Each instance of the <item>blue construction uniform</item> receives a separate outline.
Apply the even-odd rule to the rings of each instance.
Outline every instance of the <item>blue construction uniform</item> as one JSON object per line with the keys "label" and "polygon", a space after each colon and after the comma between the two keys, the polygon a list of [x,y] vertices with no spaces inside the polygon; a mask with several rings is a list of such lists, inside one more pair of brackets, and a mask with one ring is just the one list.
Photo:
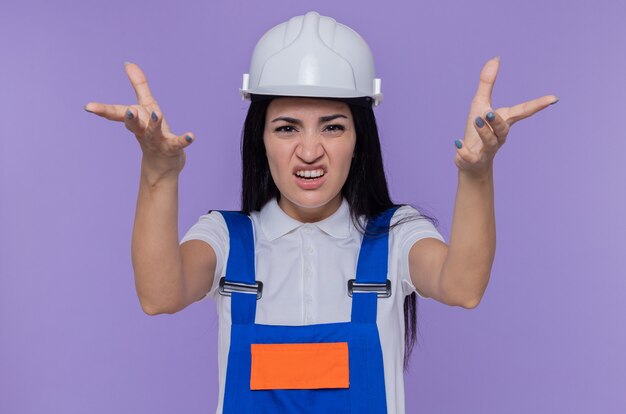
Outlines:
{"label": "blue construction uniform", "polygon": [[[220,293],[231,295],[231,331],[223,409],[223,414],[246,413],[370,413],[387,414],[382,351],[376,321],[378,297],[390,297],[391,285],[387,278],[388,260],[388,231],[391,218],[398,207],[392,207],[368,222],[359,253],[355,279],[350,281],[345,293],[352,296],[351,321],[347,322],[294,326],[255,324],[256,300],[262,300],[262,280],[256,280],[255,269],[255,254],[252,222],[248,216],[239,212],[220,211],[227,225],[230,239],[230,249],[225,276],[220,281]],[[253,359],[251,350],[255,344],[347,344],[348,351],[346,364],[349,370],[349,380],[345,385],[311,389],[302,388],[294,389],[253,389],[251,379]],[[303,379],[305,383],[307,372],[302,372]]]}

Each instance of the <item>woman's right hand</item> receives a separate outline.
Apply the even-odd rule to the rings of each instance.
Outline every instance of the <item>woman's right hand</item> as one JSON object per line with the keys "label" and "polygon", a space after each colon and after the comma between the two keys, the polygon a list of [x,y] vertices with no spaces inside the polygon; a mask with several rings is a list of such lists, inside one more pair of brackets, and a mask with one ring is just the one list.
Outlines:
{"label": "woman's right hand", "polygon": [[138,101],[137,105],[126,105],[106,104],[94,102],[90,102],[83,108],[87,111],[113,121],[124,122],[127,129],[133,132],[140,145],[143,154],[142,165],[142,171],[159,178],[173,173],[178,174],[183,169],[185,162],[184,148],[193,143],[193,134],[187,133],[179,136],[172,133],[158,105],[149,88],[145,75],[138,65],[131,63],[125,63],[125,70],[135,91]]}

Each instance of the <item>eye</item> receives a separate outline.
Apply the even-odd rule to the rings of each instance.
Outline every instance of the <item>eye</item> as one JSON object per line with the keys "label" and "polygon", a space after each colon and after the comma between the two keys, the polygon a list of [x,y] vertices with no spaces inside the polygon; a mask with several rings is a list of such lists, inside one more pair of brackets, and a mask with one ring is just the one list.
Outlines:
{"label": "eye", "polygon": [[282,132],[287,133],[294,132],[297,130],[291,125],[282,125],[284,126],[280,126],[275,129],[275,132],[281,133]]}
{"label": "eye", "polygon": [[326,131],[327,130],[331,132],[335,132],[344,131],[345,129],[345,127],[343,125],[339,124],[331,124],[326,127]]}

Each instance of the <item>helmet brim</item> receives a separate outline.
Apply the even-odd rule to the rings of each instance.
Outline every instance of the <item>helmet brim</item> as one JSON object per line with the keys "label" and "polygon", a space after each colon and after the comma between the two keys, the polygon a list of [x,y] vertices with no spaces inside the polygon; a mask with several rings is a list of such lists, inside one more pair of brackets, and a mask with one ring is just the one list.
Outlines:
{"label": "helmet brim", "polygon": [[372,108],[374,101],[371,97],[367,96],[351,97],[334,97],[324,96],[296,95],[262,94],[256,94],[249,94],[251,102],[258,102],[272,99],[282,97],[294,97],[309,98],[331,100],[337,101],[344,102],[350,105],[356,105],[368,108]]}

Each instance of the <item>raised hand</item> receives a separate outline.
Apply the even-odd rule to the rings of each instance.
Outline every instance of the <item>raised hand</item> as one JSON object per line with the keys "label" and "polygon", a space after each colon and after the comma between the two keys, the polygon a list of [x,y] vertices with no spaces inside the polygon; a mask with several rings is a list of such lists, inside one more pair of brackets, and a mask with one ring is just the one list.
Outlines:
{"label": "raised hand", "polygon": [[83,108],[87,111],[113,121],[124,122],[127,129],[134,133],[143,153],[143,164],[153,173],[163,175],[172,172],[179,173],[185,165],[185,154],[183,149],[193,141],[193,137],[190,132],[180,136],[171,132],[161,110],[151,92],[145,75],[138,65],[131,63],[125,63],[125,70],[136,93],[138,103],[134,105],[105,104],[94,102],[90,102]]}
{"label": "raised hand", "polygon": [[477,91],[472,101],[466,127],[463,141],[456,140],[457,151],[455,157],[455,163],[460,170],[472,174],[480,175],[489,171],[492,166],[493,160],[497,151],[505,142],[511,126],[517,122],[528,117],[558,101],[557,97],[553,95],[548,95],[510,107],[504,107],[493,110],[491,106],[492,102],[492,92],[500,62],[499,58],[495,58],[488,61],[484,66],[480,74],[480,79]]}

